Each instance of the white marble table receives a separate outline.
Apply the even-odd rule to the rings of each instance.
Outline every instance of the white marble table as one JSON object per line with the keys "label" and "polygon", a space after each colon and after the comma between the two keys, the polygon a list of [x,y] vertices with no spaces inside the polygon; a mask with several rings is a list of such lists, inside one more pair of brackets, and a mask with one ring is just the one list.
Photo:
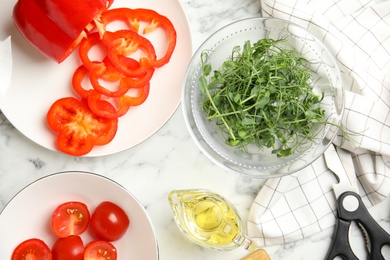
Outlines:
{"label": "white marble table", "polygon": [[[152,220],[158,238],[161,260],[184,259],[188,260],[215,259],[228,260],[239,259],[247,254],[243,249],[226,252],[204,249],[193,244],[183,237],[175,224],[166,196],[172,189],[203,188],[213,190],[225,196],[235,204],[245,221],[251,204],[265,180],[245,178],[233,173],[222,170],[216,166],[201,153],[190,137],[184,122],[181,107],[179,107],[172,117],[160,130],[147,140],[133,148],[117,154],[96,158],[75,158],[47,150],[32,142],[15,129],[0,111],[0,211],[6,204],[20,189],[39,178],[57,172],[69,170],[78,170],[89,171],[104,175],[120,183],[135,195],[145,207]],[[196,49],[210,34],[220,27],[238,19],[260,15],[260,4],[258,0],[218,0],[214,1],[198,0],[181,0],[189,19],[193,37],[193,45]],[[331,240],[332,228],[307,239],[288,244],[266,248],[272,259],[323,259]],[[370,210],[375,217],[385,229],[389,230],[390,202],[387,200]]]}

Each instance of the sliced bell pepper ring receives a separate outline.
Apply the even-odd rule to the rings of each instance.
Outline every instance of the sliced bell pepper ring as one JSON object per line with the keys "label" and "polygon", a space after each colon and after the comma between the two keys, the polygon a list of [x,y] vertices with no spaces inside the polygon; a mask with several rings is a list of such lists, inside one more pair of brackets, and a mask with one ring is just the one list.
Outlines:
{"label": "sliced bell pepper ring", "polygon": [[144,29],[143,33],[145,34],[153,31],[157,28],[162,28],[166,33],[168,40],[168,45],[165,54],[161,58],[154,60],[149,59],[145,59],[146,63],[142,64],[141,62],[141,66],[152,66],[157,68],[161,67],[169,62],[176,46],[177,37],[175,28],[170,20],[166,17],[152,10],[148,9],[134,9],[134,13],[139,20],[151,23],[146,27]]}
{"label": "sliced bell pepper ring", "polygon": [[128,26],[128,29],[138,32],[140,24],[138,19],[134,19],[136,18],[134,16],[133,18],[131,13],[133,9],[127,8],[116,8],[108,10],[106,12],[102,13],[97,22],[99,23],[98,29],[100,29],[100,33],[103,35],[107,29],[107,27],[110,23],[114,22],[121,21]]}
{"label": "sliced bell pepper ring", "polygon": [[116,103],[118,107],[116,111],[107,110],[102,104],[104,95],[101,94],[96,91],[92,92],[88,97],[88,105],[92,112],[98,116],[104,118],[119,118],[127,113],[131,106],[137,106],[142,104],[147,98],[149,94],[150,87],[150,83],[148,81],[143,87],[137,88],[139,90],[136,96],[125,95],[119,97],[113,98]]}
{"label": "sliced bell pepper ring", "polygon": [[[101,118],[92,113],[85,101],[81,101],[72,97],[65,97],[54,102],[47,113],[47,121],[50,128],[54,131],[58,133],[56,143],[59,150],[65,153],[75,156],[81,156],[90,152],[95,145],[104,145],[110,142],[116,135],[118,124],[118,119],[113,119]],[[102,100],[100,105],[104,110],[113,112],[115,109],[110,103]]]}
{"label": "sliced bell pepper ring", "polygon": [[[101,39],[99,33],[95,32],[94,33],[88,34],[86,38],[83,39],[79,45],[79,57],[81,61],[87,69],[92,70],[104,71],[106,68],[106,66],[112,66],[112,62],[107,58],[104,60],[99,62],[95,60],[91,60],[89,56],[90,50],[95,46],[99,45],[102,49],[102,51],[107,52],[107,47],[103,44]],[[139,62],[133,59],[126,59],[126,66],[130,69],[136,69],[140,67]]]}
{"label": "sliced bell pepper ring", "polygon": [[129,53],[126,47],[133,49],[135,45],[145,54],[141,55],[140,62],[141,63],[143,59],[154,60],[156,59],[156,55],[155,50],[151,42],[147,39],[141,36],[137,33],[133,31],[129,30],[119,30],[114,32],[105,32],[103,39],[103,43],[107,46],[108,50],[108,56],[112,63],[115,68],[120,72],[126,76],[131,77],[136,77],[144,75],[150,68],[141,66],[136,69],[131,68],[127,63],[133,58],[125,56]]}
{"label": "sliced bell pepper ring", "polygon": [[102,99],[104,96],[96,91],[92,91],[90,95],[89,95],[87,99],[89,108],[90,108],[93,113],[100,117],[105,118],[113,119],[118,118],[126,114],[131,106],[123,106],[125,105],[119,103],[119,98],[111,98],[118,103],[116,104],[119,107],[114,111],[104,109],[104,103],[102,102],[108,102]]}
{"label": "sliced bell pepper ring", "polygon": [[150,80],[154,72],[154,68],[150,68],[142,77],[136,78],[126,77],[122,77],[117,81],[119,86],[115,91],[112,91],[102,85],[99,81],[99,79],[104,79],[99,76],[99,74],[92,70],[89,74],[90,81],[93,88],[99,93],[108,97],[120,97],[126,94],[129,90],[129,89],[136,88],[143,88]]}
{"label": "sliced bell pepper ring", "polygon": [[48,0],[18,0],[13,9],[13,19],[17,28],[26,40],[43,54],[59,63],[66,59],[75,49],[86,34],[85,30],[91,30],[94,26],[93,20],[106,10],[111,4],[113,0],[94,0],[76,1]]}
{"label": "sliced bell pepper ring", "polygon": [[116,81],[118,88],[114,91],[112,91],[102,85],[99,81],[101,78],[99,73],[93,70],[92,69],[89,73],[89,78],[93,88],[99,93],[109,97],[119,97],[125,95],[128,90],[127,86],[123,84],[120,84],[120,80]]}
{"label": "sliced bell pepper ring", "polygon": [[89,71],[84,65],[80,65],[75,71],[72,78],[72,86],[75,91],[80,97],[84,99],[88,97],[93,89],[88,88],[90,89],[85,88],[82,84],[84,80],[89,73]]}
{"label": "sliced bell pepper ring", "polygon": [[[108,81],[117,81],[124,77],[125,77],[125,75],[118,71],[114,66],[112,62],[107,55],[103,60],[102,63],[104,69],[100,70],[99,68],[95,70],[96,69],[91,69],[90,72],[94,71],[98,74],[101,79]],[[134,70],[139,68],[140,67],[139,62],[132,58],[127,58],[120,61],[124,61],[122,65],[126,67],[130,70]],[[149,73],[147,70],[145,75]]]}
{"label": "sliced bell pepper ring", "polygon": [[78,51],[79,57],[83,65],[89,70],[93,69],[97,69],[104,70],[105,68],[104,64],[101,62],[93,60],[90,59],[89,54],[90,50],[95,46],[99,45],[100,48],[101,46],[102,51],[107,52],[107,50],[106,46],[102,44],[99,33],[92,33],[87,35],[87,37],[83,38],[78,47],[79,47]]}
{"label": "sliced bell pepper ring", "polygon": [[[124,77],[124,75],[115,69],[110,59],[109,59],[107,55],[103,60],[103,62],[105,66],[105,70],[100,76],[103,80],[110,81],[117,81]],[[132,60],[130,65],[129,63],[129,66],[133,66],[134,64]],[[134,68],[138,68],[140,63],[136,62],[138,65]]]}
{"label": "sliced bell pepper ring", "polygon": [[123,77],[120,82],[121,85],[123,85],[123,87],[128,89],[135,88],[139,88],[143,87],[149,82],[153,75],[155,70],[154,68],[149,68],[146,72],[142,77],[135,78],[131,77]]}
{"label": "sliced bell pepper ring", "polygon": [[101,27],[105,30],[108,24],[114,21],[119,20],[124,21],[131,30],[138,32],[139,28],[139,23],[140,21],[148,23],[148,24],[144,29],[142,33],[145,34],[149,33],[153,31],[157,28],[160,28],[164,30],[167,36],[168,40],[168,45],[165,54],[161,58],[155,59],[144,59],[142,64],[140,65],[144,66],[161,67],[170,61],[172,55],[176,46],[177,37],[175,28],[171,21],[166,17],[153,10],[149,9],[144,9],[117,8],[108,10],[101,15],[100,18]]}
{"label": "sliced bell pepper ring", "polygon": [[147,82],[141,89],[140,87],[136,97],[135,96],[125,95],[119,98],[119,102],[124,106],[138,106],[144,103],[148,96],[149,96],[150,86],[150,82]]}
{"label": "sliced bell pepper ring", "polygon": [[[142,77],[136,78],[124,77],[123,75],[116,80],[111,81],[118,81],[119,88],[115,91],[111,91],[100,84],[99,80],[100,78],[104,80],[102,76],[107,74],[107,69],[101,76],[93,70],[91,71],[87,69],[84,65],[80,65],[75,71],[72,78],[72,84],[73,88],[78,95],[82,98],[87,98],[91,93],[92,89],[82,85],[89,74],[89,76],[91,85],[95,91],[99,93],[108,97],[119,97],[125,95],[129,89],[136,88],[141,88],[145,86],[149,82],[152,77],[154,73],[154,69],[150,68]],[[115,76],[106,76],[113,80]]]}

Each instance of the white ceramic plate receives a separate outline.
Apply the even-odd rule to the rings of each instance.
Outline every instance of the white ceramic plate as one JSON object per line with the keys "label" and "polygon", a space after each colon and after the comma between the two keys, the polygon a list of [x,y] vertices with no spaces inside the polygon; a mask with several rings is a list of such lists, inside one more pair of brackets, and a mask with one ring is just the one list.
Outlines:
{"label": "white ceramic plate", "polygon": [[[81,172],[64,172],[45,177],[29,185],[18,193],[6,206],[0,215],[0,259],[10,259],[12,253],[15,247],[24,240],[35,237],[42,239],[51,247],[56,239],[50,228],[50,218],[53,211],[58,205],[64,202],[75,200],[83,202],[88,206],[92,214],[93,209],[102,201],[107,200],[115,203],[124,209],[130,219],[130,224],[129,228],[125,234],[120,240],[113,242],[118,252],[118,260],[132,259],[143,260],[151,260],[159,258],[157,241],[154,232],[152,224],[144,208],[134,196],[121,186],[114,182],[102,176],[91,173]],[[89,229],[81,236],[85,244],[93,239]]]}
{"label": "white ceramic plate", "polygon": [[[80,63],[76,52],[66,59],[63,63],[59,64],[44,57],[24,40],[15,27],[12,20],[12,10],[16,0],[12,1],[5,1],[2,5],[0,20],[0,35],[2,40],[11,35],[12,41],[13,63],[12,85],[1,99],[2,103],[1,109],[10,122],[23,134],[33,141],[42,146],[55,151],[55,136],[48,127],[45,120],[46,113],[53,102],[60,98],[68,96],[76,96],[72,89],[71,80],[74,71]],[[94,157],[116,153],[132,147],[145,140],[161,128],[172,115],[180,103],[182,87],[185,71],[192,54],[192,43],[188,20],[179,0],[162,1],[158,0],[115,0],[111,8],[123,7],[152,9],[169,18],[174,25],[177,32],[177,43],[176,48],[169,63],[156,71],[151,81],[151,87],[150,94],[145,103],[138,107],[131,108],[129,112],[119,120],[119,125],[117,135],[111,143],[101,147],[96,147],[87,156]],[[163,51],[166,43],[162,40],[165,36],[163,32],[155,31],[149,37],[153,42],[158,56]]]}

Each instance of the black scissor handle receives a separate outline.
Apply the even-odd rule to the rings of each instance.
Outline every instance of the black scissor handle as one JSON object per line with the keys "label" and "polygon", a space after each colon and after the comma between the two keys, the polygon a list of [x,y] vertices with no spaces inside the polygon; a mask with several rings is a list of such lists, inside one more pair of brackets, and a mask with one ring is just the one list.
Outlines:
{"label": "black scissor handle", "polygon": [[[372,217],[363,203],[360,196],[357,193],[348,191],[341,194],[337,202],[338,212],[339,218],[348,222],[356,221],[363,226],[369,237],[370,243],[370,251],[369,253],[370,259],[377,260],[384,259],[381,250],[384,245],[390,245],[390,236]],[[345,208],[343,203],[345,199],[350,199],[354,198],[357,200],[358,204],[355,210],[349,210]]]}
{"label": "black scissor handle", "polygon": [[334,231],[332,242],[329,250],[325,259],[328,260],[332,260],[336,258],[336,257],[340,257],[345,260],[359,260],[353,252],[350,245],[349,240],[349,229],[351,222],[343,220],[337,217],[335,232]]}

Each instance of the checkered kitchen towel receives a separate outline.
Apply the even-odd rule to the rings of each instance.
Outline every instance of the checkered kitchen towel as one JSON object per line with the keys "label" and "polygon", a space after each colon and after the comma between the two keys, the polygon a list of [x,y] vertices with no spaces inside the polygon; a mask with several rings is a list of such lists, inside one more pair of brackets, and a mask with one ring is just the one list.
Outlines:
{"label": "checkered kitchen towel", "polygon": [[[379,2],[364,0],[261,0],[262,16],[272,16],[289,20],[306,28],[320,38],[338,60],[346,90],[346,104],[342,125],[350,131],[363,134],[353,138],[354,142],[347,142],[342,146],[351,153],[359,182],[359,191],[367,207],[377,204],[388,196],[390,191],[390,0]],[[335,197],[332,190],[332,184],[336,182],[336,178],[327,168],[322,156],[311,165],[305,169],[292,175],[268,180],[262,188],[251,207],[248,220],[248,234],[261,246],[285,243],[305,238],[333,226],[335,222]],[[342,138],[338,136],[333,143],[339,146]]]}

